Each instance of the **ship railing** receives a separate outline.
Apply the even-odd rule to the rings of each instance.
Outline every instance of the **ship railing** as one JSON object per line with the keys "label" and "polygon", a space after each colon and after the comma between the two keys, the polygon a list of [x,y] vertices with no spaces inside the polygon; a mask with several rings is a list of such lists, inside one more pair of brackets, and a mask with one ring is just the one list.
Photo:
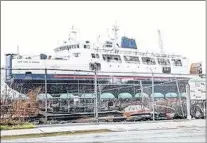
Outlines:
{"label": "ship railing", "polygon": [[[13,56],[12,59],[29,60],[42,60],[40,56],[41,55],[15,55],[17,56]],[[54,56],[48,55],[47,60],[69,60],[69,57],[67,56]]]}
{"label": "ship railing", "polygon": [[39,55],[16,55],[11,58],[13,59],[37,59],[38,56],[41,56]]}
{"label": "ship railing", "polygon": [[103,53],[102,52],[106,53],[115,54],[125,54],[123,55],[127,54],[130,55],[134,55],[141,56],[139,55],[143,56],[158,57],[165,57],[169,58],[178,57],[183,57],[180,55],[175,55],[163,54],[155,53],[151,52],[151,53],[146,52],[130,51],[122,51],[118,49],[103,49],[95,48],[94,50],[97,52]]}
{"label": "ship railing", "polygon": [[132,55],[130,54],[137,55],[146,55],[146,53],[139,52],[133,51],[121,51],[118,49],[99,49],[95,48],[94,50],[97,52],[103,53],[101,52],[108,53],[114,54],[112,53],[117,54],[129,54]]}

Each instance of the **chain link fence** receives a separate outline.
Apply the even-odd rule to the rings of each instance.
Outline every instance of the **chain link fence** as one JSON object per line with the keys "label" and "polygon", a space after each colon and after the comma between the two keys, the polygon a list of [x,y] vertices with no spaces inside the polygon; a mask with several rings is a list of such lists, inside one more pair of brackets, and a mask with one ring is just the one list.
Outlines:
{"label": "chain link fence", "polygon": [[[52,69],[42,70],[39,69],[35,70],[29,69],[30,72],[22,73],[20,68],[10,79],[4,79],[5,75],[5,70],[1,69],[1,85],[2,89],[1,94],[1,118],[20,118],[24,120],[30,120],[35,119],[42,122],[48,121],[51,122],[78,122],[111,121],[128,121],[151,120],[156,120],[182,118],[186,118],[187,114],[186,98],[187,94],[186,87],[188,83],[188,79],[174,78],[173,75],[168,75],[172,78],[165,77],[161,78],[154,73],[150,74],[142,73],[137,73],[132,76],[127,73],[107,73],[101,72],[81,71],[59,70]],[[200,118],[204,117],[206,110],[205,101],[191,101],[191,115]]]}

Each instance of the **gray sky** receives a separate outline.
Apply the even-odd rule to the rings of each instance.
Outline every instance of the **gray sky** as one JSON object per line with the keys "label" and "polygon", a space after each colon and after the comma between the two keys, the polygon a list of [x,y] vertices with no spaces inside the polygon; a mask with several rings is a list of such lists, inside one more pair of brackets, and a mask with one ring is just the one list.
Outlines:
{"label": "gray sky", "polygon": [[158,36],[157,31],[158,27],[161,31],[163,41],[163,45],[166,52],[177,54],[181,54],[189,58],[190,62],[203,62],[205,65],[205,2],[198,2],[194,1],[182,2],[171,1],[167,2],[154,2],[150,1],[146,2],[131,2],[124,1],[114,2],[108,2],[104,1],[96,2],[85,2],[81,1],[75,2],[59,2],[55,1],[47,2],[13,2],[11,1],[7,2],[3,1],[1,5],[1,58],[2,64],[4,64],[4,54],[10,52],[16,52],[17,46],[18,44],[20,48],[20,53],[25,54],[51,53],[56,46],[68,38],[68,33],[73,24],[77,28],[80,33],[80,39],[96,40],[97,35],[101,35],[102,41],[107,35],[107,29],[111,29],[116,20],[120,28],[119,35],[125,35],[132,38],[135,38],[140,51],[159,51]]}

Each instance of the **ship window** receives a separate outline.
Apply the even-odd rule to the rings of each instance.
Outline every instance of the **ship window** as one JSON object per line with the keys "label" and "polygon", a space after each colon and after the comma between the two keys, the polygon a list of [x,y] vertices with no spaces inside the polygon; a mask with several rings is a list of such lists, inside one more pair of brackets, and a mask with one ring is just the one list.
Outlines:
{"label": "ship window", "polygon": [[106,41],[105,43],[105,47],[112,47],[113,43],[109,41]]}
{"label": "ship window", "polygon": [[105,45],[105,47],[112,47],[112,45]]}
{"label": "ship window", "polygon": [[180,59],[172,59],[174,67],[175,66],[182,66],[182,63]]}
{"label": "ship window", "polygon": [[112,57],[107,57],[107,61],[110,62],[111,58]]}
{"label": "ship window", "polygon": [[142,60],[143,64],[151,65],[155,65],[156,63],[154,58],[146,57],[142,57]]}
{"label": "ship window", "polygon": [[90,45],[84,45],[85,50],[86,49],[90,49]]}
{"label": "ship window", "polygon": [[124,56],[124,61],[125,59],[126,63],[140,63],[139,57],[133,56]]}
{"label": "ship window", "polygon": [[115,57],[114,60],[118,61],[118,58]]}
{"label": "ship window", "polygon": [[121,63],[122,61],[121,62],[121,57],[118,55],[110,55],[104,54],[102,55],[104,60],[108,62],[117,62]]}
{"label": "ship window", "polygon": [[95,54],[93,53],[91,54],[92,58],[99,58],[99,54]]}
{"label": "ship window", "polygon": [[74,57],[79,57],[80,53],[74,53]]}
{"label": "ship window", "polygon": [[92,58],[95,58],[95,54],[91,53],[93,54],[91,54]]}
{"label": "ship window", "polygon": [[170,65],[170,63],[169,59],[159,58],[157,58],[158,64],[161,65]]}
{"label": "ship window", "polygon": [[84,45],[84,48],[90,49],[90,45]]}

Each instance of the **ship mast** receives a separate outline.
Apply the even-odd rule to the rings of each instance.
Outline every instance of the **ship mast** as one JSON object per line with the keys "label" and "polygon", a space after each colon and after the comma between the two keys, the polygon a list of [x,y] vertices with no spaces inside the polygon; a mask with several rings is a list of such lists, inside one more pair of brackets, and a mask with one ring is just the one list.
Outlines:
{"label": "ship mast", "polygon": [[115,23],[115,24],[112,29],[112,30],[114,33],[114,38],[113,41],[114,39],[113,45],[114,43],[114,48],[115,48],[117,43],[118,37],[118,33],[119,29],[117,25],[117,23]]}
{"label": "ship mast", "polygon": [[19,49],[19,45],[17,45],[17,56],[18,60],[20,56]]}
{"label": "ship mast", "polygon": [[19,55],[19,46],[17,44],[17,55]]}
{"label": "ship mast", "polygon": [[[69,39],[67,40],[72,40],[76,41],[76,35],[77,33],[75,29],[74,30],[74,26],[72,26],[71,31],[69,35]],[[71,37],[71,33],[73,36],[74,37]]]}
{"label": "ship mast", "polygon": [[118,32],[119,30],[117,24],[115,24],[112,29],[112,30],[114,33],[114,40],[117,41],[118,37]]}
{"label": "ship mast", "polygon": [[159,29],[158,30],[159,42],[160,50],[161,54],[164,54],[163,41],[162,43],[161,33]]}

